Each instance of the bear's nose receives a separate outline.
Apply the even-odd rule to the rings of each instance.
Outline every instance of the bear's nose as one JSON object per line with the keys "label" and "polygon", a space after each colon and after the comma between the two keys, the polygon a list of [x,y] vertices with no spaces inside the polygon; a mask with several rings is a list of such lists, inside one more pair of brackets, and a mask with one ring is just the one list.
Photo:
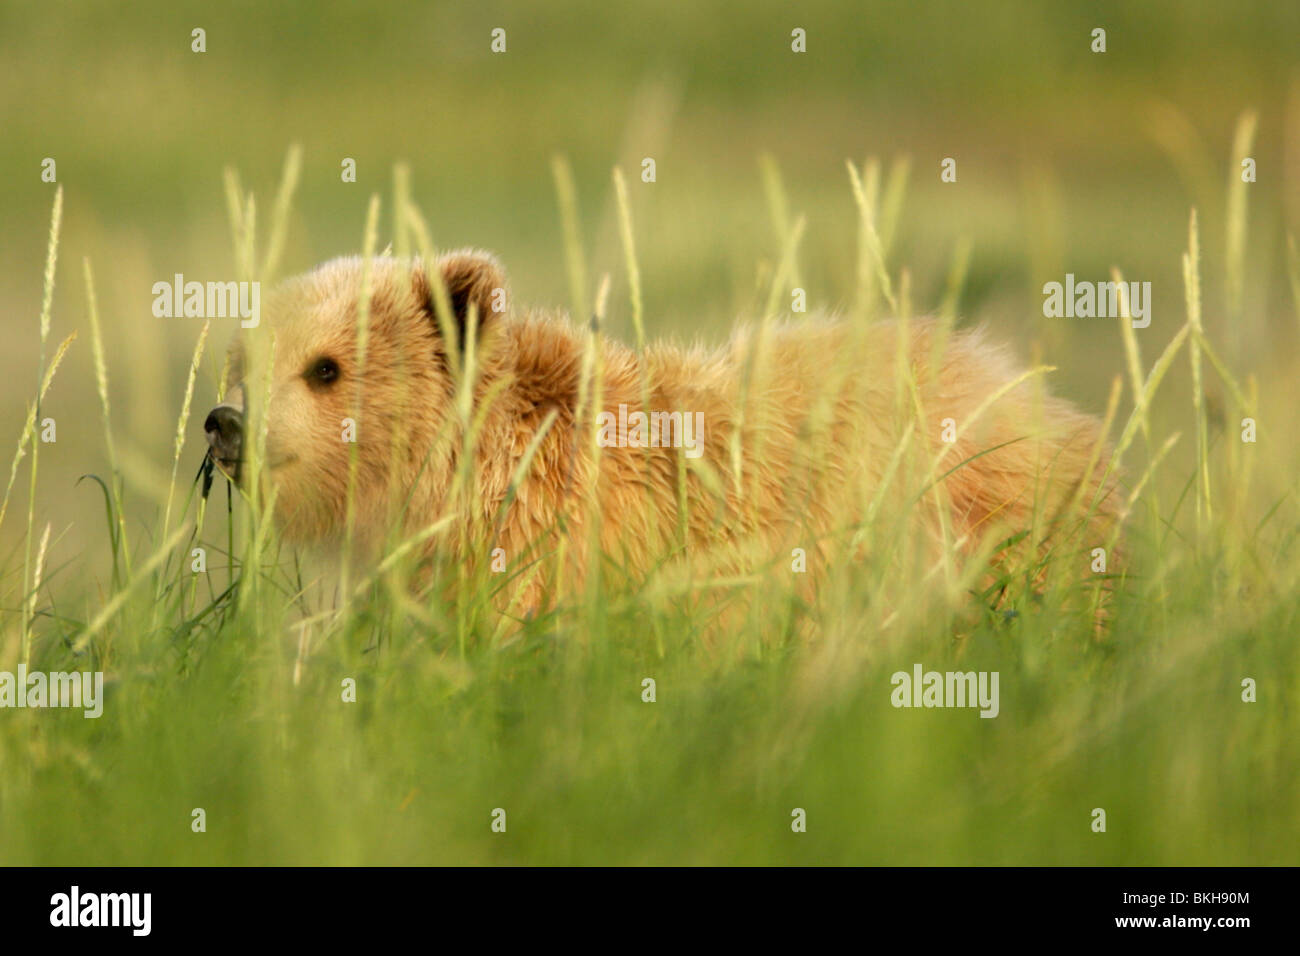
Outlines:
{"label": "bear's nose", "polygon": [[216,440],[227,441],[238,438],[242,431],[242,417],[239,411],[232,406],[223,404],[216,407],[209,413],[204,426],[210,441]]}
{"label": "bear's nose", "polygon": [[236,408],[226,403],[213,408],[205,420],[204,426],[212,457],[225,472],[233,476],[237,475],[240,458],[242,436],[242,413]]}

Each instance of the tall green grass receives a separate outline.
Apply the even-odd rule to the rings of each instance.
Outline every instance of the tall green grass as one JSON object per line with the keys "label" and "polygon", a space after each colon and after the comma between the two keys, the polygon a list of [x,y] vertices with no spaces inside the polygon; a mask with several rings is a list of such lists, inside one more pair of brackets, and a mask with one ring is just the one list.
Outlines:
{"label": "tall green grass", "polygon": [[[1294,460],[1282,423],[1264,423],[1259,443],[1224,452],[1238,433],[1212,426],[1202,394],[1209,371],[1223,381],[1237,418],[1255,414],[1257,394],[1223,363],[1202,322],[1198,223],[1193,215],[1184,259],[1186,319],[1149,368],[1127,322],[1121,325],[1126,357],[1105,416],[1131,508],[1123,566],[1114,569],[1106,632],[1095,634],[1092,608],[1079,612],[1073,558],[1052,557],[1046,589],[1019,588],[995,613],[971,589],[976,569],[950,561],[930,575],[897,572],[886,558],[911,552],[904,521],[877,495],[854,534],[881,542],[879,559],[829,568],[815,603],[804,603],[782,561],[743,575],[630,587],[614,555],[548,614],[524,621],[496,612],[500,576],[442,558],[427,581],[413,573],[422,547],[446,534],[455,513],[390,546],[373,565],[346,562],[335,599],[311,607],[300,567],[276,539],[266,495],[233,494],[230,512],[188,493],[167,498],[149,531],[124,512],[91,264],[85,263],[87,304],[106,442],[100,468],[113,573],[74,608],[43,572],[51,521],[28,506],[21,575],[4,567],[6,607],[0,665],[106,671],[110,696],[98,721],[74,711],[0,710],[0,862],[72,864],[651,863],[1047,863],[1214,864],[1294,863],[1300,841],[1296,631],[1300,600]],[[910,309],[911,273],[894,261],[909,166],[849,165],[845,207],[857,206],[859,251],[851,320],[864,336],[876,316]],[[553,166],[574,316],[588,326],[579,409],[600,409],[608,276],[590,289],[573,173],[561,158]],[[1001,715],[983,721],[971,710],[896,710],[889,705],[891,672],[925,667],[1000,672]],[[803,270],[798,251],[805,228],[769,159],[762,168],[775,236],[766,307],[746,359],[748,376],[770,360],[764,336]],[[300,155],[290,153],[259,266],[255,200],[228,171],[227,198],[240,277],[273,276],[282,256]],[[1167,457],[1179,434],[1162,432],[1150,409],[1185,346],[1195,386],[1184,398],[1197,438],[1194,471],[1179,474]],[[909,368],[899,363],[897,412],[910,422],[885,474],[923,500],[942,474],[906,466],[921,409]],[[638,239],[622,172],[612,178],[636,348],[647,345]],[[393,185],[394,244],[433,262],[437,249],[400,166]],[[478,436],[474,321],[453,409],[466,464]],[[971,245],[958,243],[938,312],[943,337],[954,327]],[[20,438],[8,489],[27,457],[29,486],[37,486],[38,399]],[[176,434],[194,431],[195,380],[206,349],[206,326],[193,354]],[[55,200],[39,335],[47,340],[62,196]],[[1244,196],[1235,198],[1226,266],[1242,269]],[[370,202],[361,246],[368,261],[382,244],[379,197]],[[744,487],[747,463],[736,450],[728,475],[700,475],[715,488]],[[39,370],[38,400],[49,388],[71,336]],[[720,636],[701,609],[743,612]],[[475,493],[468,465],[456,475],[453,501]],[[226,562],[191,572],[194,545]],[[445,290],[435,290],[440,325],[453,336]],[[536,572],[535,554],[511,567],[510,579]],[[185,476],[178,439],[171,464],[173,484]],[[1107,810],[1108,832],[1092,832],[1092,810]],[[791,832],[793,809],[807,811],[807,833]],[[489,828],[495,808],[507,811],[506,833]],[[206,833],[191,830],[193,809],[206,811]],[[1246,678],[1258,683],[1258,701],[1242,701]],[[249,434],[265,439],[265,419],[252,418]]]}

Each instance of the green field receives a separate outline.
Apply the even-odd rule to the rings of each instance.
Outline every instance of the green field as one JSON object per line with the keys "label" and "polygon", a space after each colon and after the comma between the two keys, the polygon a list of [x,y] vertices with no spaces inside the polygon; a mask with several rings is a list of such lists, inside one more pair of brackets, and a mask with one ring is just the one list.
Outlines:
{"label": "green field", "polygon": [[[106,697],[98,720],[71,709],[0,708],[0,864],[964,864],[1293,865],[1300,862],[1300,499],[1300,250],[1300,71],[1294,54],[1300,7],[1274,3],[1099,3],[1088,14],[1030,2],[898,5],[730,3],[676,9],[637,0],[615,5],[223,4],[0,6],[1,213],[0,469],[12,459],[0,522],[0,671],[103,671]],[[492,612],[492,583],[441,565],[435,586],[411,591],[408,564],[355,577],[338,611],[299,596],[295,558],[236,491],[229,519],[224,481],[202,509],[191,485],[234,321],[153,317],[151,286],[161,279],[234,279],[244,258],[267,281],[363,248],[368,212],[377,201],[376,248],[404,243],[399,169],[438,249],[477,245],[501,256],[517,302],[587,311],[607,276],[606,331],[631,342],[638,307],[648,336],[722,342],[736,321],[789,316],[789,285],[806,288],[810,307],[865,321],[899,310],[985,324],[1029,363],[1052,365],[1051,388],[1110,422],[1132,507],[1104,633],[1077,607],[1077,568],[1051,566],[1045,594],[1021,587],[996,614],[963,581],[897,580],[874,565],[832,568],[814,606],[799,604],[782,567],[741,580],[693,582],[740,610],[720,640],[688,593],[620,587],[615,574],[551,615],[517,626]],[[1068,274],[1104,282],[1113,270],[1153,286],[1151,326],[1125,333],[1121,320],[1044,318],[1042,286]],[[999,672],[1000,714],[891,707],[892,673],[925,669]],[[864,532],[890,542],[903,518],[889,514]],[[207,549],[207,572],[190,573],[191,546]],[[573,202],[557,190],[557,167],[572,176]],[[808,53],[790,51],[793,28],[807,30]],[[505,54],[488,49],[494,27],[507,30]],[[1097,26],[1107,29],[1107,52],[1089,50]],[[1241,181],[1242,158],[1256,160],[1257,182]],[[614,169],[627,178],[628,204],[618,203]],[[340,181],[343,159],[356,160],[357,182]],[[193,28],[206,30],[206,53],[191,52]]]}

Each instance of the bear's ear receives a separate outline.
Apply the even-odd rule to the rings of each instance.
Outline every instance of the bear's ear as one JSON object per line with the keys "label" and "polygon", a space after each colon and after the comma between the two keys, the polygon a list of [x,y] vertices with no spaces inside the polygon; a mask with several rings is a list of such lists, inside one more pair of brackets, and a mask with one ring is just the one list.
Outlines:
{"label": "bear's ear", "polygon": [[[437,260],[436,267],[444,288],[459,348],[463,349],[471,311],[476,315],[479,332],[496,318],[508,311],[508,290],[504,270],[494,256],[484,251],[465,249],[443,255]],[[421,265],[417,265],[412,276],[416,293],[434,324],[438,325],[436,298],[437,292]]]}

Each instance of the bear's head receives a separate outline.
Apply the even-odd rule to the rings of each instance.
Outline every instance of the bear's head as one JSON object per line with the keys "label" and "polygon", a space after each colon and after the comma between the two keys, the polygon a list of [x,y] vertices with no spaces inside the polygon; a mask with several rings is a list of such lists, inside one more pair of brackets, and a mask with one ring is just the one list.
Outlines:
{"label": "bear's head", "polygon": [[366,268],[363,258],[339,258],[279,285],[266,300],[258,327],[243,331],[230,348],[225,401],[212,410],[205,423],[210,456],[236,484],[247,479],[247,459],[260,427],[265,429],[263,473],[276,493],[276,520],[287,539],[307,542],[342,537],[351,481],[357,528],[374,529],[409,512],[427,514],[454,458],[456,370],[462,367],[468,338],[477,342],[476,356],[486,354],[507,305],[505,276],[490,254],[467,249],[439,257],[431,273],[421,261],[379,257],[369,260],[368,323],[359,323]]}

